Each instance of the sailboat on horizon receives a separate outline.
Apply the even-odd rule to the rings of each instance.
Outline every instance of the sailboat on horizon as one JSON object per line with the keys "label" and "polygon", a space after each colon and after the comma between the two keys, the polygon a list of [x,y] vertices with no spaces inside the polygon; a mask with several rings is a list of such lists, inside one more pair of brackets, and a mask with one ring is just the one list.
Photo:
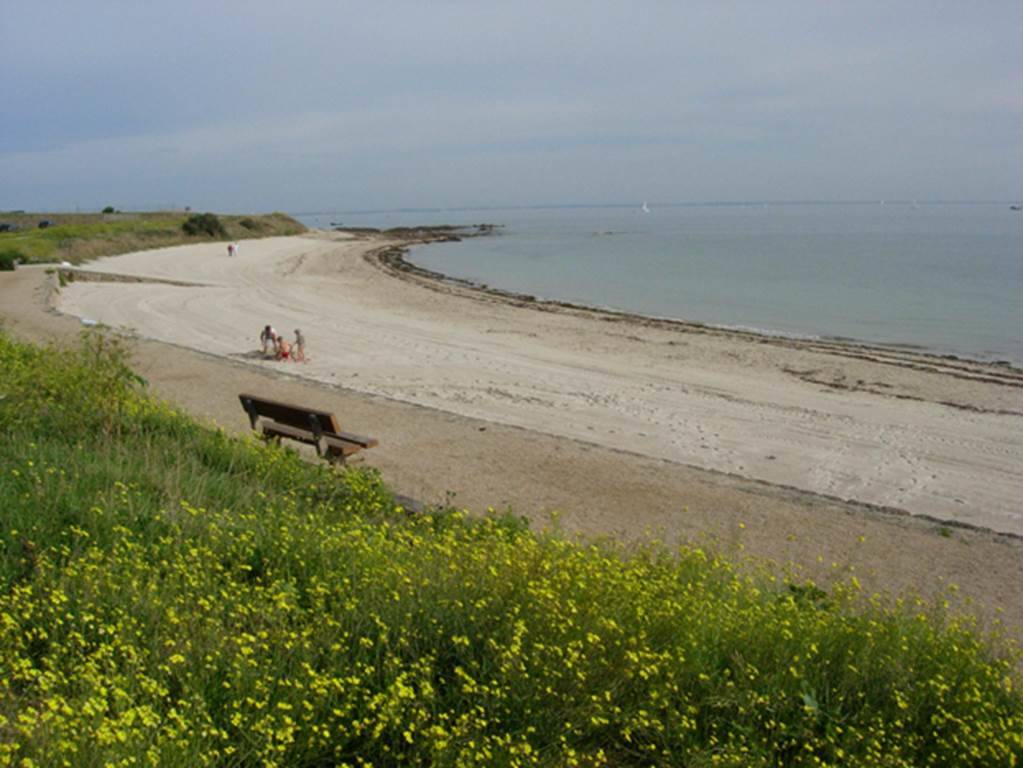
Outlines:
{"label": "sailboat on horizon", "polygon": [[643,213],[647,214],[651,212],[650,208],[648,206],[647,202],[644,201],[642,204],[641,209]]}

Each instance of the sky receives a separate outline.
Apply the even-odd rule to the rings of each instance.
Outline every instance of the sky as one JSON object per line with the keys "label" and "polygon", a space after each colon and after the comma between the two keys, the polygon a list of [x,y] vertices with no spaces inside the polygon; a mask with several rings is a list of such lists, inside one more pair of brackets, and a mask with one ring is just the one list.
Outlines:
{"label": "sky", "polygon": [[198,2],[0,0],[0,209],[91,210],[110,205],[129,210],[174,206],[225,212],[296,212],[650,202],[906,200],[1020,200],[1023,189],[1023,2],[869,2],[681,2],[601,2],[442,0],[407,2],[280,1]]}

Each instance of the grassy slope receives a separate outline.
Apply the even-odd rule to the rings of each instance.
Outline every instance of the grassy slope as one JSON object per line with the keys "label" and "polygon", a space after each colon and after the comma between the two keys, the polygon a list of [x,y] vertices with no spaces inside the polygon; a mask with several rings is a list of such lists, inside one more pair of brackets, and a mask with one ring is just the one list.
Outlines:
{"label": "grassy slope", "polygon": [[41,764],[257,765],[632,765],[1009,765],[1023,755],[1023,712],[1013,658],[937,607],[890,606],[857,592],[855,584],[819,588],[745,575],[707,551],[585,545],[530,532],[509,520],[469,521],[452,512],[405,516],[371,472],[337,473],[279,449],[229,438],[145,398],[114,344],[94,336],[78,351],[41,350],[0,339],[0,766],[29,758]]}
{"label": "grassy slope", "polygon": [[[8,253],[19,256],[26,262],[52,262],[67,261],[75,263],[98,257],[193,242],[202,242],[213,238],[186,236],[181,227],[190,214],[182,213],[156,212],[120,214],[0,214],[0,221],[18,224],[19,231],[0,233],[0,254]],[[227,239],[235,239],[294,234],[305,231],[305,227],[285,214],[275,213],[255,216],[219,216],[227,232]],[[54,226],[40,230],[36,224],[43,219],[54,221]]]}

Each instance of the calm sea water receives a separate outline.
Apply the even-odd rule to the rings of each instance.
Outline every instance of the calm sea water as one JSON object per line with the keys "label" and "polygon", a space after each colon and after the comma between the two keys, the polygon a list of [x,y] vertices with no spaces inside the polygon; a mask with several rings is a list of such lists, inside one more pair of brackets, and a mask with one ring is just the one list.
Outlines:
{"label": "calm sea water", "polygon": [[504,225],[499,235],[415,248],[410,258],[428,269],[518,292],[653,315],[796,336],[841,337],[867,341],[913,345],[937,352],[1023,364],[1023,212],[1011,211],[1007,205],[888,204],[848,205],[651,206],[648,214],[640,208],[567,208],[298,215],[308,226],[327,227],[331,224],[384,227],[423,224],[487,222]]}

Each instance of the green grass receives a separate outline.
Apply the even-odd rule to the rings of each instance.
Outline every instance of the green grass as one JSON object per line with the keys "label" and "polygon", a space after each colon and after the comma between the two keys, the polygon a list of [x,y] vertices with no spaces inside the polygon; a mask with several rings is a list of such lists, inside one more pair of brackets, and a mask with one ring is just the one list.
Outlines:
{"label": "green grass", "polygon": [[[187,236],[181,228],[190,214],[156,212],[131,214],[0,214],[0,221],[15,223],[21,228],[17,231],[0,233],[0,254],[8,254],[27,262],[51,262],[68,261],[76,264],[97,257],[186,243],[209,241],[209,237]],[[276,213],[260,216],[218,216],[225,228],[224,240],[294,234],[306,231],[302,225],[284,214]],[[35,226],[42,219],[51,219],[55,225],[41,230]]]}
{"label": "green grass", "polygon": [[812,586],[752,572],[705,550],[576,543],[553,533],[533,533],[511,518],[474,520],[452,510],[407,516],[371,471],[336,472],[282,449],[228,437],[149,399],[116,342],[90,335],[77,350],[37,349],[0,337],[0,765],[396,765],[1011,766],[1023,755],[1023,717],[1015,654],[939,606],[903,604],[859,593],[856,583]]}

